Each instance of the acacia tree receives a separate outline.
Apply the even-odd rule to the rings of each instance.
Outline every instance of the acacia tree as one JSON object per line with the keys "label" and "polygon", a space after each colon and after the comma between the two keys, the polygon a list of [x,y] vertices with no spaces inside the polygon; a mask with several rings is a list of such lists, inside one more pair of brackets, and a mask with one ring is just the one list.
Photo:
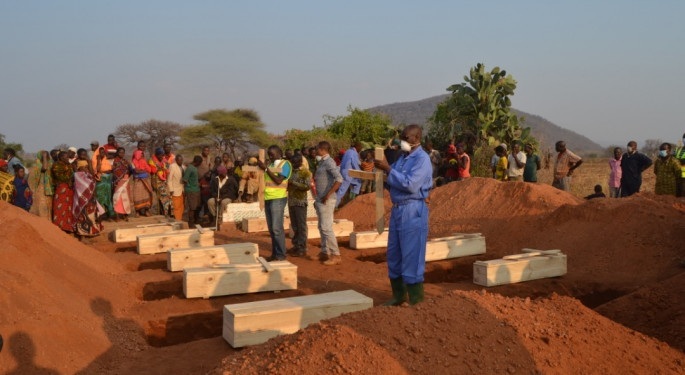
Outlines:
{"label": "acacia tree", "polygon": [[194,119],[202,122],[202,124],[185,127],[180,133],[180,143],[185,146],[192,147],[200,147],[204,145],[211,145],[218,153],[228,152],[235,161],[237,155],[247,152],[252,145],[263,147],[268,145],[270,138],[265,130],[265,125],[261,120],[257,112],[250,109],[237,109],[233,110],[215,109],[194,115]]}
{"label": "acacia tree", "polygon": [[146,141],[146,154],[151,155],[157,147],[162,147],[166,144],[176,144],[179,138],[179,135],[183,127],[179,124],[174,122],[151,119],[138,124],[124,124],[117,127],[114,134],[120,144],[131,147],[135,147],[139,141]]}
{"label": "acacia tree", "polygon": [[442,148],[450,141],[461,140],[466,142],[470,149],[483,145],[492,145],[499,142],[510,144],[514,141],[528,142],[533,141],[530,135],[530,128],[523,128],[518,124],[523,120],[511,112],[511,99],[517,84],[512,75],[507,75],[505,71],[497,67],[488,72],[483,64],[478,63],[475,67],[471,68],[468,76],[464,76],[464,82],[450,86],[447,90],[453,93],[446,100],[439,104],[430,120],[428,136],[436,146]]}

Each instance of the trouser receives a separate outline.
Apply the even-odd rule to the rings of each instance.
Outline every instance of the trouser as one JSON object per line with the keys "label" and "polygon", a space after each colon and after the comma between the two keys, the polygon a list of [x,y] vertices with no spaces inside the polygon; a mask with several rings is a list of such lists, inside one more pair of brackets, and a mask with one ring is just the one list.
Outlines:
{"label": "trouser", "polygon": [[685,197],[685,177],[679,177],[681,178],[677,179],[676,186],[676,196],[679,197]]}
{"label": "trouser", "polygon": [[182,195],[178,195],[180,196],[172,196],[173,215],[176,220],[182,220],[183,215],[185,207],[184,200],[184,196]]}
{"label": "trouser", "polygon": [[286,258],[285,238],[284,221],[284,213],[287,202],[287,198],[276,199],[266,200],[264,204],[265,208],[265,215],[272,243],[272,252],[271,257],[275,259],[282,260]]}
{"label": "trouser", "polygon": [[360,190],[361,184],[356,185],[351,181],[347,180],[343,180],[342,184],[338,189],[336,193],[336,203],[335,207],[340,207],[352,200],[358,195]]}
{"label": "trouser", "polygon": [[387,255],[388,274],[390,279],[402,278],[405,284],[416,284],[424,281],[426,247],[428,231],[428,207],[423,200],[413,200],[399,205],[394,205],[391,212],[388,238]]}
{"label": "trouser", "polygon": [[619,187],[609,187],[609,196],[612,198],[619,198],[621,195],[621,188]]}
{"label": "trouser", "polygon": [[571,177],[565,176],[567,177],[558,178],[554,178],[552,185],[554,187],[561,190],[569,192],[570,190]]}
{"label": "trouser", "polygon": [[[217,205],[216,198],[210,198],[207,203],[209,212],[212,217],[216,217],[217,216],[216,207]],[[226,210],[227,206],[233,201],[229,198],[221,199],[221,203],[220,214],[223,214]]]}
{"label": "trouser", "polygon": [[641,187],[641,181],[638,183],[622,183],[621,188],[621,197],[626,197],[630,196],[639,192]]}
{"label": "trouser", "polygon": [[198,225],[199,217],[199,213],[202,206],[201,197],[200,192],[186,192],[186,204],[188,208],[188,222],[190,228],[194,228],[196,223]]}
{"label": "trouser", "polygon": [[331,197],[324,203],[322,203],[318,200],[314,202],[316,212],[318,217],[318,227],[321,238],[321,252],[330,255],[340,255],[339,249],[333,228],[334,213],[336,204],[336,200]]}
{"label": "trouser", "polygon": [[294,235],[292,242],[295,252],[305,253],[307,249],[308,228],[307,223],[307,206],[296,206],[288,206],[291,225]]}

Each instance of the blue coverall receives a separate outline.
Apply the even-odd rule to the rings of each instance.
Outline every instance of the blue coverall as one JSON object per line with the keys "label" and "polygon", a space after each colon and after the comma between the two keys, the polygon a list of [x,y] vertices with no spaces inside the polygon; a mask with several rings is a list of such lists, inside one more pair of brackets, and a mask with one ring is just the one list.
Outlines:
{"label": "blue coverall", "polygon": [[409,154],[403,154],[391,167],[386,184],[389,190],[393,207],[391,212],[387,251],[387,261],[390,280],[402,277],[405,284],[416,284],[424,281],[426,243],[428,234],[428,208],[426,199],[432,186],[432,165],[428,155],[422,148],[418,148]]}

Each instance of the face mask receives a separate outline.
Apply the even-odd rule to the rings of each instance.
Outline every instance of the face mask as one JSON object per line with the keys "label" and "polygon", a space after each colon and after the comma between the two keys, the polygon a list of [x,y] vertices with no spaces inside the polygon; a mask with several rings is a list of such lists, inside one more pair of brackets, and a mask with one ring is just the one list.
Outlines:
{"label": "face mask", "polygon": [[411,145],[406,141],[402,140],[400,143],[400,149],[405,152],[410,152],[411,150]]}
{"label": "face mask", "polygon": [[668,153],[667,150],[659,150],[659,156],[661,157],[665,157],[663,158],[667,157]]}
{"label": "face mask", "polygon": [[322,156],[318,155],[314,158],[318,161],[320,161],[324,158]]}
{"label": "face mask", "polygon": [[628,147],[628,153],[629,153],[633,152],[633,148],[632,147]]}

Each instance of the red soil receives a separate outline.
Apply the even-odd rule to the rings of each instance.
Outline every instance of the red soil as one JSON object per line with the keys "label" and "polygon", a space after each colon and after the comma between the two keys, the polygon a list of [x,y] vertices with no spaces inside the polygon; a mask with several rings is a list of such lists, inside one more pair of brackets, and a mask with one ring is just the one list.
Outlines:
{"label": "red soil", "polygon": [[[344,260],[342,266],[329,268],[307,259],[293,258],[299,273],[298,290],[278,294],[266,293],[189,300],[183,299],[181,274],[165,272],[165,255],[137,256],[134,243],[114,244],[102,236],[87,247],[43,220],[0,201],[0,224],[4,230],[0,248],[0,329],[6,343],[0,355],[0,373],[27,373],[51,369],[60,373],[267,373],[435,373],[685,373],[685,302],[682,298],[685,273],[680,263],[685,257],[685,200],[642,193],[632,198],[583,201],[547,186],[475,178],[436,189],[431,196],[430,237],[438,237],[457,232],[480,232],[486,237],[487,255],[428,263],[426,275],[427,302],[411,308],[378,307],[320,323],[293,335],[276,338],[264,344],[236,351],[221,339],[221,307],[226,304],[352,289],[372,297],[377,306],[390,296],[383,249],[347,250],[347,239],[340,240]],[[560,249],[568,256],[568,274],[563,277],[495,287],[484,292],[471,282],[473,261],[517,253],[523,248]],[[365,195],[342,208],[336,216],[353,220],[356,230],[373,230],[374,195]],[[269,234],[246,234],[226,224],[217,235],[217,243],[253,241],[259,245],[263,255],[269,255]],[[314,255],[320,241],[309,240],[309,252]]]}

